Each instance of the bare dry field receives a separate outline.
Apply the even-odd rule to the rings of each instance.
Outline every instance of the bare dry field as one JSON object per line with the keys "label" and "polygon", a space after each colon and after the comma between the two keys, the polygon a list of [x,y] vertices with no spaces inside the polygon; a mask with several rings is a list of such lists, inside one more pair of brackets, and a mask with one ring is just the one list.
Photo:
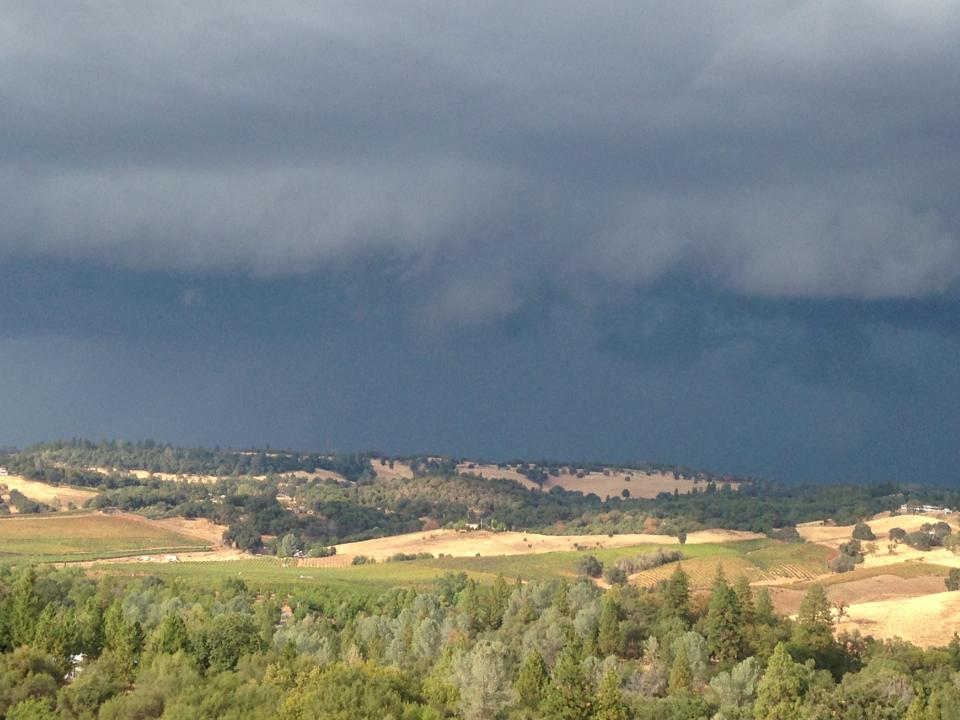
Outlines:
{"label": "bare dry field", "polygon": [[[941,593],[944,589],[944,577],[937,575],[922,576],[909,578],[886,574],[824,586],[831,603],[842,602],[850,606],[859,604],[906,599]],[[786,587],[769,587],[776,611],[788,615],[795,615],[806,592],[806,589]]]}
{"label": "bare dry field", "polygon": [[[10,489],[15,489],[19,491],[29,499],[40,502],[62,509],[67,509],[70,503],[77,507],[81,507],[89,500],[98,494],[94,491],[49,485],[49,484],[30,480],[19,476],[8,475],[0,477],[0,485],[5,485]],[[8,499],[8,493],[3,493],[5,499]]]}
{"label": "bare dry field", "polygon": [[488,464],[462,463],[457,466],[457,472],[463,474],[468,473],[490,479],[502,478],[515,481],[530,489],[540,489],[547,491],[556,486],[571,491],[579,491],[585,494],[593,493],[604,499],[613,496],[621,496],[624,490],[628,491],[632,498],[653,498],[662,492],[671,492],[689,493],[695,488],[705,488],[705,482],[682,478],[676,478],[670,473],[661,473],[612,468],[607,472],[589,472],[580,477],[577,473],[567,470],[555,477],[550,475],[541,487],[516,470]]}
{"label": "bare dry field", "polygon": [[882,639],[898,637],[922,647],[942,646],[948,643],[954,632],[960,632],[960,592],[939,592],[916,597],[890,599],[852,604],[848,609],[848,615],[837,627],[838,631],[858,629],[864,635],[869,634]]}
{"label": "bare dry field", "polygon": [[493,464],[461,463],[456,467],[459,474],[469,474],[488,479],[505,479],[514,481],[530,489],[539,489],[539,486],[528,478],[515,470],[510,468],[500,468]]}
{"label": "bare dry field", "polygon": [[392,468],[388,465],[381,465],[378,460],[372,460],[371,465],[377,478],[382,479],[404,478],[408,479],[412,479],[414,475],[412,470],[408,464],[395,461]]}
{"label": "bare dry field", "polygon": [[[350,557],[361,555],[380,560],[398,553],[413,554],[420,553],[443,554],[457,557],[515,555],[570,551],[582,548],[593,549],[618,548],[646,544],[666,545],[679,543],[676,537],[650,534],[594,535],[545,535],[533,533],[473,531],[465,532],[442,529],[433,531],[419,532],[338,545],[336,555]],[[759,537],[755,534],[732,531],[712,530],[689,534],[687,544],[728,542]]]}
{"label": "bare dry field", "polygon": [[960,558],[944,548],[934,548],[928,551],[919,551],[903,544],[897,545],[891,555],[884,541],[883,546],[879,546],[876,553],[865,555],[862,567],[868,568],[881,567],[906,562],[922,563],[928,565],[938,565],[948,567],[960,567]]}
{"label": "bare dry field", "polygon": [[[889,530],[898,526],[908,532],[919,529],[924,523],[934,523],[941,520],[945,520],[956,530],[958,526],[955,518],[916,514],[918,515],[901,515],[893,517],[879,517],[867,521],[877,538],[877,543],[887,541]],[[848,541],[851,537],[854,525],[844,526],[827,525],[821,522],[798,524],[797,529],[800,535],[807,541],[836,547]]]}
{"label": "bare dry field", "polygon": [[136,515],[124,513],[122,517],[131,518],[178,533],[202,540],[216,547],[223,547],[222,536],[228,527],[219,525],[205,518],[189,519],[181,517],[168,518],[157,520],[149,520]]}

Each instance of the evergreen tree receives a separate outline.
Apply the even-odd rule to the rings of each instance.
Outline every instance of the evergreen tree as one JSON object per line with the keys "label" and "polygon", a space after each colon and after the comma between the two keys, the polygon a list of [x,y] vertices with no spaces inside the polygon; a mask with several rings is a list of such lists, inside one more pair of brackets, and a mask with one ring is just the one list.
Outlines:
{"label": "evergreen tree", "polygon": [[591,720],[593,713],[593,705],[592,700],[593,688],[582,668],[582,653],[578,642],[571,638],[560,654],[551,674],[551,681],[545,693],[540,708],[541,713],[551,720]]}
{"label": "evergreen tree", "polygon": [[784,643],[778,643],[771,657],[766,670],[758,685],[754,714],[756,720],[795,720],[799,717],[806,688],[806,675],[804,667],[793,661],[788,652]]}
{"label": "evergreen tree", "polygon": [[737,595],[727,583],[721,565],[718,569],[709,603],[705,626],[708,648],[712,656],[719,662],[735,662],[740,656],[743,645],[743,622],[741,610]]}
{"label": "evergreen tree", "polygon": [[668,686],[671,694],[676,694],[692,690],[693,684],[693,676],[687,654],[685,645],[681,643],[675,656],[669,677]]}
{"label": "evergreen tree", "polygon": [[734,584],[734,591],[740,606],[742,618],[745,624],[753,624],[756,620],[756,611],[754,601],[753,593],[748,580],[745,575],[739,575]]}
{"label": "evergreen tree", "polygon": [[172,612],[166,616],[151,636],[150,645],[150,650],[155,653],[161,653],[172,654],[180,650],[189,652],[190,648],[189,634],[185,622],[177,612]]}
{"label": "evergreen tree", "polygon": [[610,667],[603,676],[597,696],[596,712],[594,716],[594,720],[629,720],[620,690],[620,677],[615,667]]}
{"label": "evergreen tree", "polygon": [[819,584],[813,584],[808,590],[799,608],[796,639],[799,643],[817,651],[830,647],[833,643],[833,629],[832,608],[823,586]]}
{"label": "evergreen tree", "polygon": [[502,623],[504,614],[507,608],[512,591],[506,582],[502,572],[497,577],[491,591],[487,611],[486,625],[493,630],[499,628]]}
{"label": "evergreen tree", "polygon": [[561,578],[552,599],[552,606],[563,616],[568,616],[570,612],[569,601],[569,584],[565,578]]}
{"label": "evergreen tree", "polygon": [[532,708],[537,706],[542,702],[544,693],[550,680],[547,667],[540,652],[534,648],[525,658],[520,668],[514,687],[523,705]]}
{"label": "evergreen tree", "polygon": [[35,585],[37,578],[36,571],[33,566],[29,566],[20,573],[13,584],[10,601],[9,625],[12,644],[15,647],[32,643],[35,635],[36,626],[42,607],[42,602],[35,590]]}
{"label": "evergreen tree", "polygon": [[619,626],[620,618],[619,605],[609,591],[604,597],[599,623],[598,640],[598,649],[602,655],[612,655],[617,653],[619,646]]}
{"label": "evergreen tree", "polygon": [[689,615],[689,601],[690,597],[689,582],[689,577],[679,564],[670,577],[663,592],[663,612],[668,616],[684,619]]}
{"label": "evergreen tree", "polygon": [[769,591],[765,586],[758,590],[754,606],[756,622],[768,625],[772,625],[775,619],[775,615],[771,596]]}
{"label": "evergreen tree", "polygon": [[926,715],[926,703],[922,691],[917,693],[910,705],[906,714],[903,720],[927,720]]}

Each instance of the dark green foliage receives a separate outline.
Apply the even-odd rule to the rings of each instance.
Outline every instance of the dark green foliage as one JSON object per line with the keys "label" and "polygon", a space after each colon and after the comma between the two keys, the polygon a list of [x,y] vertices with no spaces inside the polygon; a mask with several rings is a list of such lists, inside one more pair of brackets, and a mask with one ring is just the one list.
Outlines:
{"label": "dark green foliage", "polygon": [[732,663],[742,655],[745,644],[743,611],[738,595],[728,584],[720,567],[713,585],[705,625],[708,648],[712,656],[720,663]]}
{"label": "dark green foliage", "polygon": [[852,537],[857,540],[864,541],[871,541],[876,540],[876,536],[868,524],[861,520],[856,523],[852,533]]}
{"label": "dark green foliage", "polygon": [[578,560],[578,570],[584,575],[590,577],[597,578],[601,576],[603,572],[603,565],[594,555],[586,555]]}
{"label": "dark green foliage", "polygon": [[539,651],[533,649],[525,658],[522,664],[514,686],[522,705],[528,708],[536,708],[543,700],[544,692],[550,681],[548,669]]}
{"label": "dark green foliage", "polygon": [[620,677],[616,670],[612,668],[606,671],[601,682],[597,696],[594,720],[629,720],[620,689]]}
{"label": "dark green foliage", "polygon": [[930,533],[920,530],[908,533],[905,537],[904,542],[908,545],[916,549],[923,551],[930,550],[934,544],[934,538]]}
{"label": "dark green foliage", "polygon": [[946,589],[949,591],[955,591],[960,590],[960,568],[951,568],[947,577],[945,580]]}
{"label": "dark green foliage", "polygon": [[689,615],[690,609],[689,604],[690,598],[689,577],[679,565],[674,571],[664,587],[662,608],[665,616],[683,619]]}
{"label": "dark green foliage", "polygon": [[552,671],[550,681],[540,707],[541,714],[553,720],[591,720],[593,713],[593,697],[594,689],[584,672],[582,666],[582,651],[578,642],[570,639],[562,650]]}

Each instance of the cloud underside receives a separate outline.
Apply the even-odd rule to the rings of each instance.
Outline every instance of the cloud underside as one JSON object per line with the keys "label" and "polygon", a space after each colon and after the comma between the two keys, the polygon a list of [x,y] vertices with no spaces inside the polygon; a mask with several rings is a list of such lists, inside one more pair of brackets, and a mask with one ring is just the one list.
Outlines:
{"label": "cloud underside", "polygon": [[960,179],[960,43],[960,5],[930,0],[914,2],[745,2],[708,10],[699,3],[611,3],[589,8],[580,3],[469,4],[293,3],[268,9],[258,3],[97,4],[56,17],[27,2],[12,2],[0,15],[0,102],[10,110],[0,120],[0,256],[90,261],[140,270],[299,275],[358,260],[378,262],[400,281],[432,288],[421,313],[429,323],[468,323],[508,315],[546,288],[586,298],[682,273],[745,296],[867,299],[921,297],[944,292],[960,277]]}

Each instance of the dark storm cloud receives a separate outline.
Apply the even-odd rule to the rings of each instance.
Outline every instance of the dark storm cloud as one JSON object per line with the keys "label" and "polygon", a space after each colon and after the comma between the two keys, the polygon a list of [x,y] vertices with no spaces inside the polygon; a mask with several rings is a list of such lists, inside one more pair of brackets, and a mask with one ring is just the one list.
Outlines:
{"label": "dark storm cloud", "polygon": [[942,292],[960,276],[958,225],[960,81],[960,6],[927,0],[919,2],[742,2],[709,9],[701,3],[371,3],[8,3],[0,17],[2,57],[0,140],[0,253],[7,257],[43,257],[166,271],[298,275],[361,260],[392,268],[398,278],[428,287],[416,315],[425,327],[466,324],[513,314],[533,298],[557,291],[590,302],[680,272],[745,296],[833,298],[919,297]]}

